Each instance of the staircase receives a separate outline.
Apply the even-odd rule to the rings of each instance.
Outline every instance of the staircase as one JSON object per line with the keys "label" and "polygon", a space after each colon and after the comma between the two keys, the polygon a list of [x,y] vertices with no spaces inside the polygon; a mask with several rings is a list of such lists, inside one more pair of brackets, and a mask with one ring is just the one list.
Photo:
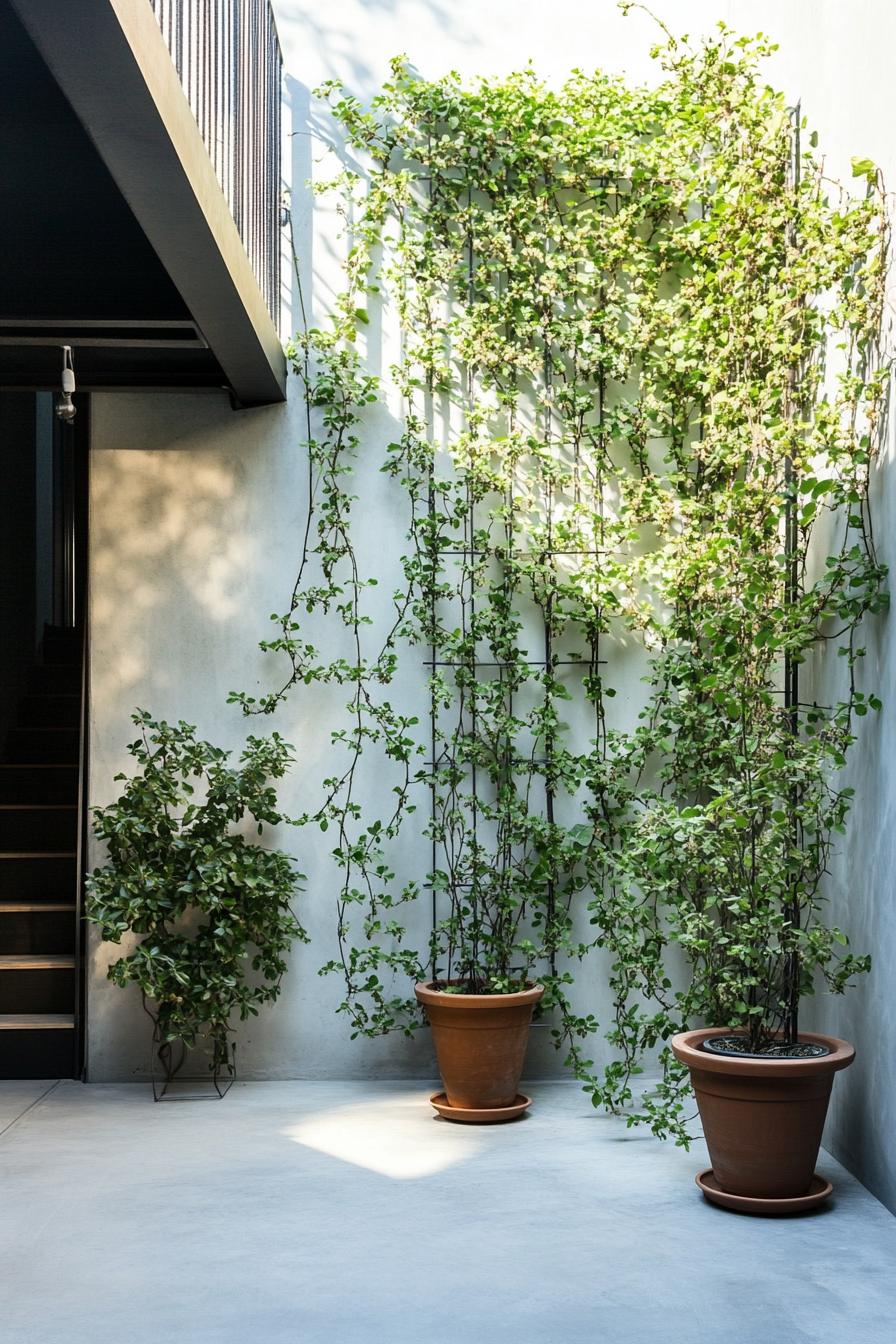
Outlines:
{"label": "staircase", "polygon": [[29,670],[26,691],[20,699],[16,725],[9,730],[0,760],[0,1078],[74,1077],[77,1070],[76,1027],[78,990],[76,965],[82,646],[80,632],[69,628],[46,626],[38,663]]}

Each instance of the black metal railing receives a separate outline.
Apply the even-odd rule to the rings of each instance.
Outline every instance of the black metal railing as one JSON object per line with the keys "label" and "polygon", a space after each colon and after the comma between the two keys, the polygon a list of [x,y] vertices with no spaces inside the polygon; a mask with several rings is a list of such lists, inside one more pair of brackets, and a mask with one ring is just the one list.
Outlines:
{"label": "black metal railing", "polygon": [[150,0],[275,325],[279,319],[281,98],[282,57],[270,0]]}

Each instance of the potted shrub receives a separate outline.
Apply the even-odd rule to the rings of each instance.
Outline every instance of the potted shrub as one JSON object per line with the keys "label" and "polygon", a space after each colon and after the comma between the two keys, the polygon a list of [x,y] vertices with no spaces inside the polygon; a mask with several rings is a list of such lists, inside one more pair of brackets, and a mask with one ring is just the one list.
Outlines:
{"label": "potted shrub", "polygon": [[415,985],[415,994],[430,1024],[444,1091],[433,1096],[432,1103],[446,1119],[487,1123],[515,1118],[527,1108],[530,1100],[518,1092],[533,1011],[544,995],[544,986],[535,981],[534,944],[525,945],[519,933],[520,904],[500,879],[481,884],[472,896],[457,887],[457,877],[441,872],[433,876],[452,892],[451,913],[434,931],[431,965],[445,968]]}
{"label": "potted shrub", "polygon": [[463,984],[418,983],[414,989],[431,1025],[438,1064],[445,1090],[432,1096],[433,1106],[446,1118],[475,1123],[489,1123],[515,1118],[529,1106],[529,1099],[518,1091],[525,1055],[533,1009],[544,993],[543,986],[531,984],[516,992],[494,993],[469,992]]}
{"label": "potted shrub", "polygon": [[779,1037],[755,1041],[745,1032],[732,1033],[729,1028],[708,1028],[677,1034],[672,1041],[673,1054],[688,1067],[713,1167],[697,1176],[698,1185],[712,1202],[748,1212],[773,1213],[796,1212],[822,1202],[831,1192],[832,1185],[814,1172],[835,1072],[853,1063],[854,1048],[840,1039],[804,1032],[793,1043]]}
{"label": "potted shrub", "polygon": [[[800,1029],[800,1000],[819,984],[836,994],[844,991],[854,976],[868,969],[869,959],[847,951],[845,934],[826,923],[818,886],[829,855],[831,832],[843,829],[851,793],[831,787],[829,770],[849,743],[847,728],[828,723],[823,737],[788,738],[787,720],[767,693],[765,709],[753,704],[753,722],[765,726],[766,736],[757,733],[742,760],[741,774],[708,805],[674,809],[653,833],[673,842],[658,863],[677,885],[671,928],[691,960],[693,982],[685,994],[687,1019],[714,1023],[671,1036],[671,1053],[689,1072],[712,1165],[696,1181],[709,1200],[737,1210],[772,1214],[796,1212],[822,1202],[831,1192],[831,1185],[814,1172],[833,1080],[854,1058],[854,1047],[839,1039]],[[731,750],[722,716],[717,716],[717,751]],[[712,750],[704,743],[710,771]]]}
{"label": "potted shrub", "polygon": [[259,1005],[277,998],[286,965],[285,956],[295,938],[306,938],[289,905],[300,878],[289,856],[249,840],[235,828],[250,817],[258,833],[283,821],[271,780],[283,777],[292,759],[291,748],[275,733],[268,738],[250,737],[235,769],[226,751],[198,739],[193,725],[155,721],[143,710],[132,715],[141,736],[127,747],[138,767],[136,774],[115,776],[125,784],[115,803],[94,809],[94,835],[107,846],[107,861],[88,878],[86,914],[108,943],[135,942],[130,951],[111,964],[107,975],[118,986],[137,985],[153,1025],[153,1065],[158,1057],[167,1084],[182,1065],[188,1048],[202,1042],[208,1046],[210,1070],[218,1092],[221,1078],[233,1077],[235,1057],[232,1018],[257,1015]]}

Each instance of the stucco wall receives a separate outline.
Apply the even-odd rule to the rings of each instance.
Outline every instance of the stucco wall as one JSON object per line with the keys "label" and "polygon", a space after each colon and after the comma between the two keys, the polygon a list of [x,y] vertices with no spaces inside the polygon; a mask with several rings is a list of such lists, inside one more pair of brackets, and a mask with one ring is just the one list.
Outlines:
{"label": "stucco wall", "polygon": [[[162,715],[184,717],[227,745],[239,743],[247,728],[237,710],[224,704],[228,689],[270,685],[271,667],[254,651],[269,612],[281,607],[293,574],[304,495],[299,403],[293,386],[288,406],[233,414],[222,395],[108,395],[94,398],[92,480],[92,681],[91,798],[100,803],[113,796],[112,775],[125,765],[131,707],[139,703]],[[402,50],[424,74],[506,72],[531,60],[546,77],[559,80],[572,66],[602,65],[639,79],[656,77],[648,52],[657,28],[643,13],[623,19],[612,0],[523,4],[516,0],[332,0],[326,5],[275,0],[287,73],[287,170],[293,183],[294,229],[304,288],[319,322],[339,281],[335,222],[324,206],[312,213],[305,179],[332,171],[332,156],[319,136],[333,136],[309,92],[322,79],[338,75],[364,100],[387,76],[389,57]],[[869,639],[869,678],[886,700],[883,717],[865,724],[854,770],[857,792],[854,828],[828,885],[836,917],[876,954],[875,975],[852,999],[814,1006],[815,1020],[856,1040],[861,1061],[839,1084],[828,1141],[878,1193],[896,1207],[893,1134],[896,1130],[896,1013],[888,990],[896,940],[892,892],[892,750],[896,707],[889,692],[895,662],[884,662],[893,630],[882,620]],[[850,155],[870,155],[896,183],[896,152],[888,90],[896,20],[884,0],[789,0],[789,4],[657,0],[654,8],[675,31],[705,32],[721,17],[742,31],[764,30],[782,44],[768,72],[817,126],[833,174],[848,177]],[[292,832],[281,841],[297,853],[310,882],[302,909],[317,946],[297,950],[281,1003],[240,1033],[241,1070],[245,1076],[327,1076],[426,1072],[431,1066],[428,1038],[351,1043],[344,1023],[333,1015],[339,987],[315,973],[333,945],[326,838]],[[90,985],[89,1071],[92,1079],[132,1077],[147,1066],[146,1023],[136,1002],[104,983],[106,951],[95,948]],[[394,406],[377,407],[364,433],[372,467],[363,480],[365,528],[361,553],[379,574],[384,595],[397,559],[381,547],[382,536],[402,531],[376,463],[395,426]],[[298,697],[272,723],[299,746],[299,763],[284,800],[298,807],[325,763],[333,703],[320,693]],[[894,479],[889,456],[879,467],[874,488],[883,557],[889,559]],[[394,336],[388,317],[371,325],[367,351],[372,368],[388,368]],[[542,1035],[534,1045],[533,1073],[556,1067]],[[411,873],[426,862],[410,837],[402,861]],[[409,668],[403,692],[411,700],[422,692],[420,678]],[[595,977],[586,988],[600,1007],[603,992]],[[296,307],[287,269],[287,309]]]}

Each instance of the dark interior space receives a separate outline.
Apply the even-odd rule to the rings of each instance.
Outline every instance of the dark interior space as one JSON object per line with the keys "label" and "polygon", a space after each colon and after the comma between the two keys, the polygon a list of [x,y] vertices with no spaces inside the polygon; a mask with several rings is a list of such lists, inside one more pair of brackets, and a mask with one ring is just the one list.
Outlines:
{"label": "dark interior space", "polygon": [[83,647],[86,558],[88,405],[80,398],[74,423],[63,423],[55,413],[52,393],[0,392],[0,452],[5,488],[0,494],[0,1077],[74,1076],[78,1066],[79,851],[84,710]]}
{"label": "dark interior space", "polygon": [[[5,737],[16,703],[25,669],[36,654],[36,608],[38,586],[36,510],[39,469],[37,446],[37,396],[26,393],[0,393],[0,443],[4,488],[0,495],[0,738]],[[42,562],[48,549],[42,546]]]}
{"label": "dark interior space", "polygon": [[[0,2],[0,386],[37,388],[57,385],[60,364],[59,343],[73,344],[80,386],[222,386],[221,369],[192,322],[190,313],[88,135],[7,0]],[[105,332],[76,330],[84,322],[107,323]],[[44,323],[36,333],[21,324]],[[112,326],[112,342],[102,342]]]}

